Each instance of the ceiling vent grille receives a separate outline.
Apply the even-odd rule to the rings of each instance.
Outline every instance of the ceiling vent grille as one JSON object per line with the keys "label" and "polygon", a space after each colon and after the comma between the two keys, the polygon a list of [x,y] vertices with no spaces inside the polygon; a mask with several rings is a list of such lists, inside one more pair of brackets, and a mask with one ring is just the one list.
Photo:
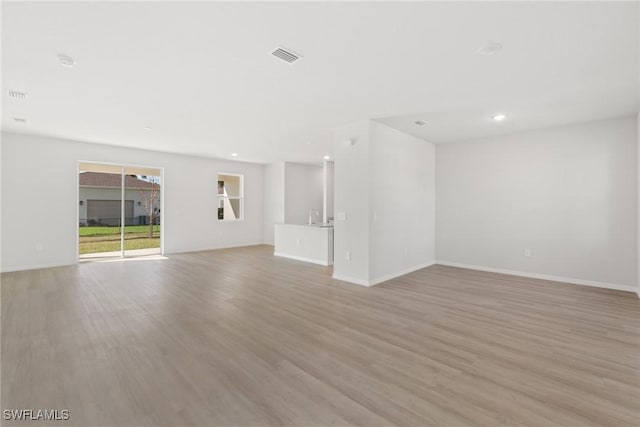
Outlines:
{"label": "ceiling vent grille", "polygon": [[293,64],[301,59],[301,56],[294,53],[282,47],[279,47],[270,53],[275,57],[289,64]]}
{"label": "ceiling vent grille", "polygon": [[9,90],[8,93],[9,97],[14,99],[21,100],[26,100],[27,93],[11,90]]}

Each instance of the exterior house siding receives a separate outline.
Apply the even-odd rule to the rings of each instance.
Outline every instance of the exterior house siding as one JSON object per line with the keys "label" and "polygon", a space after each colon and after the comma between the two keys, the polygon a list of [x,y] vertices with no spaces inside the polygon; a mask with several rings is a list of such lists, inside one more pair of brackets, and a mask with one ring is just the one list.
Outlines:
{"label": "exterior house siding", "polygon": [[[80,186],[79,193],[79,199],[82,203],[79,207],[79,222],[81,226],[87,226],[89,219],[98,220],[100,218],[88,218],[87,214],[88,200],[121,200],[121,189],[117,188],[92,187]],[[126,225],[139,225],[140,216],[148,216],[143,204],[141,194],[139,189],[125,189],[125,200],[129,201],[133,201],[133,219],[127,218]],[[102,222],[109,225],[115,225],[112,220]],[[141,191],[149,191],[148,189]]]}

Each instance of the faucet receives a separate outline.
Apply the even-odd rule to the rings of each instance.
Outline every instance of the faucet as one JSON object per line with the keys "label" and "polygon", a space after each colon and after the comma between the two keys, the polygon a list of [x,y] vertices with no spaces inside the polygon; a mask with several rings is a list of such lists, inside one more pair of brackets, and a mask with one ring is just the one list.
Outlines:
{"label": "faucet", "polygon": [[313,223],[312,214],[314,211],[317,217],[319,215],[319,211],[317,209],[313,208],[312,207],[309,211],[309,216],[308,225],[312,225]]}

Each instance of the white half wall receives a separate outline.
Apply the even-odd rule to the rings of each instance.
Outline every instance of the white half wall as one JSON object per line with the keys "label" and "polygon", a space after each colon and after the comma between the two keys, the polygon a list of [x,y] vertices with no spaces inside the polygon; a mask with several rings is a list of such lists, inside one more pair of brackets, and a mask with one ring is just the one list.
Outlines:
{"label": "white half wall", "polygon": [[274,225],[285,222],[285,162],[275,162],[265,166],[264,179],[264,216],[263,239],[264,243],[274,245]]}
{"label": "white half wall", "polygon": [[533,131],[460,143],[439,144],[436,149],[436,252],[438,262],[476,266],[572,279],[576,282],[595,282],[622,288],[637,287],[638,263],[638,163],[637,118],[633,117],[622,118]]}
{"label": "white half wall", "polygon": [[308,224],[309,213],[310,209],[317,209],[318,215],[313,214],[313,222],[322,222],[323,208],[324,174],[322,165],[314,165],[285,162],[285,215],[284,222],[288,224]]}
{"label": "white half wall", "polygon": [[[1,175],[2,193],[2,248],[1,271],[7,271],[73,264],[77,261],[78,205],[78,189],[77,164],[79,160],[131,164],[164,168],[164,208],[162,212],[164,227],[164,246],[166,254],[262,243],[263,239],[263,184],[264,166],[256,164],[210,159],[35,136],[2,133]],[[244,174],[245,220],[236,222],[217,221],[217,176],[219,172]]]}

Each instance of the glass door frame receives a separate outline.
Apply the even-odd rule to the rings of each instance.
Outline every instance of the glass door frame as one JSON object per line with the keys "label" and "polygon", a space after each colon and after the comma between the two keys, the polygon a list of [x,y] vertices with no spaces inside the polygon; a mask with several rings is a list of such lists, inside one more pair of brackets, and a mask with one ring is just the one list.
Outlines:
{"label": "glass door frame", "polygon": [[125,170],[128,168],[133,168],[154,169],[160,171],[160,255],[164,255],[164,238],[165,226],[164,214],[165,210],[164,201],[164,168],[162,167],[127,163],[118,163],[86,160],[78,160],[76,174],[76,220],[75,224],[76,236],[76,255],[78,263],[81,260],[80,255],[80,238],[78,230],[80,222],[80,211],[78,208],[80,201],[80,174],[82,164],[91,164],[115,167],[119,167],[121,171],[121,210],[120,215],[121,225],[120,240],[121,244],[120,251],[120,259],[126,258],[125,249],[125,225],[126,220],[125,215],[126,202],[125,201],[126,193]]}

